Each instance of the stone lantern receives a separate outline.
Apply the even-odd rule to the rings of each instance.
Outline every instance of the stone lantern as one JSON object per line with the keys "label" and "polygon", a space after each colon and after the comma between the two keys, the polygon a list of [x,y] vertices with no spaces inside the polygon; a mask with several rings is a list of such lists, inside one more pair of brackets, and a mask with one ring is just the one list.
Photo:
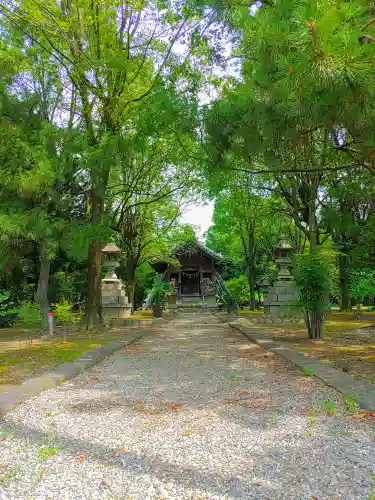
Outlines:
{"label": "stone lantern", "polygon": [[117,279],[117,274],[116,276],[115,269],[120,265],[117,259],[121,253],[121,251],[116,245],[111,243],[106,245],[102,250],[102,253],[104,257],[103,266],[107,270],[105,278],[106,280],[111,279]]}
{"label": "stone lantern", "polygon": [[290,269],[292,264],[292,258],[294,250],[293,246],[288,243],[284,236],[280,237],[276,247],[275,248],[275,261],[279,269],[278,276],[279,280],[289,281],[293,279]]}
{"label": "stone lantern", "polygon": [[291,273],[292,261],[292,257],[294,250],[293,246],[289,244],[285,237],[281,236],[275,248],[275,261],[278,267],[278,274],[276,280],[265,297],[264,305],[265,313],[277,318],[281,318],[285,316],[292,316],[296,315],[296,304],[299,299],[294,278]]}
{"label": "stone lantern", "polygon": [[102,316],[104,320],[113,319],[122,319],[130,316],[132,307],[128,302],[124,284],[122,282],[117,276],[115,271],[120,265],[118,261],[121,251],[115,244],[109,243],[101,250],[104,257],[103,262],[103,268],[106,269],[106,274],[102,282]]}

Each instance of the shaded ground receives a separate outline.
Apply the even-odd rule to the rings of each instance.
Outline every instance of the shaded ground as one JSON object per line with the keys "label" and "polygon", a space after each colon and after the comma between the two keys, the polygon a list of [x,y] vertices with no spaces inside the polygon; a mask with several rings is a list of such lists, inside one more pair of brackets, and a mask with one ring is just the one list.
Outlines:
{"label": "shaded ground", "polygon": [[370,493],[375,453],[371,424],[347,418],[338,394],[312,377],[307,377],[234,332],[211,316],[187,314],[114,355],[100,365],[55,389],[46,391],[9,414],[0,431],[1,446],[0,467],[0,498],[21,499],[150,499],[310,499],[367,499]]}
{"label": "shaded ground", "polygon": [[[303,324],[260,324],[264,335],[287,345],[291,345],[308,356],[317,358],[349,373],[356,379],[363,379],[375,385],[375,332],[366,328],[375,322],[375,314],[366,312],[361,320],[353,319],[353,313],[345,313],[333,312],[325,322],[325,332],[324,339],[317,341],[308,339],[306,329]],[[238,314],[243,317],[252,317],[249,310],[247,315]]]}
{"label": "shaded ground", "polygon": [[30,377],[39,375],[45,371],[65,362],[69,362],[79,357],[82,353],[116,339],[122,338],[127,330],[123,328],[114,328],[110,330],[92,332],[88,334],[84,331],[76,331],[63,335],[63,331],[58,331],[55,337],[51,339],[41,339],[35,332],[13,329],[0,329],[0,391],[10,385],[18,384]]}

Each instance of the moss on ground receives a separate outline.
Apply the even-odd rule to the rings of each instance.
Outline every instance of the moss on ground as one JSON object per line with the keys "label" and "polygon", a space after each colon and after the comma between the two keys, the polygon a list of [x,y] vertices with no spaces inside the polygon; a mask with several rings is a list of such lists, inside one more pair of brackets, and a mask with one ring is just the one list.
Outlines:
{"label": "moss on ground", "polygon": [[257,310],[253,311],[248,309],[244,309],[242,310],[238,310],[238,316],[241,317],[248,317],[261,316],[264,314],[263,310]]}
{"label": "moss on ground", "polygon": [[63,363],[72,361],[80,356],[85,352],[107,343],[111,340],[121,338],[124,332],[124,328],[113,330],[88,332],[82,331],[75,331],[67,335],[65,341],[61,334],[51,339],[40,339],[32,332],[12,329],[6,330],[0,330],[0,391],[7,386],[21,383],[25,379],[38,375]]}

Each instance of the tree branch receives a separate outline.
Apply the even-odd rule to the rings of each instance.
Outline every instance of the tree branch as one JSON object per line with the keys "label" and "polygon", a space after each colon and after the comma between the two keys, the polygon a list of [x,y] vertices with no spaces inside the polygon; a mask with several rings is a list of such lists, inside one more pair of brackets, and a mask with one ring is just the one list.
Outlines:
{"label": "tree branch", "polygon": [[[335,167],[320,167],[305,169],[307,168],[294,168],[280,169],[274,168],[259,170],[253,170],[242,168],[232,168],[229,170],[249,173],[254,175],[263,174],[275,173],[277,174],[300,173],[306,173],[329,172],[333,172],[341,170],[347,170],[351,169],[355,167],[355,165],[351,163],[352,164],[347,164]],[[358,168],[362,168],[359,165]],[[364,166],[368,166],[364,164]]]}

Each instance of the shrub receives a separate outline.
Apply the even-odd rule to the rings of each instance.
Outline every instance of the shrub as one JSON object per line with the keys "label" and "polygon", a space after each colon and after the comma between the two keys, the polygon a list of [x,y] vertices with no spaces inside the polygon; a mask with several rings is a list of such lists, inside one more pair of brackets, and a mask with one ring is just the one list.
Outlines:
{"label": "shrub", "polygon": [[155,317],[161,317],[164,306],[167,293],[171,291],[171,287],[170,283],[155,281],[152,289],[150,295],[150,304],[153,308],[153,313]]}
{"label": "shrub", "polygon": [[250,300],[249,282],[247,276],[242,275],[237,278],[234,278],[225,282],[228,288],[228,289],[239,305],[248,305]]}
{"label": "shrub", "polygon": [[329,296],[334,294],[338,282],[337,277],[336,254],[331,251],[324,251],[320,249],[310,254],[304,254],[296,256],[296,281],[300,296],[298,304],[303,310],[309,337],[313,339],[321,338],[323,334],[325,314],[331,305],[329,300]]}
{"label": "shrub", "polygon": [[34,330],[40,330],[42,325],[42,320],[40,308],[37,305],[30,302],[25,302],[19,309],[19,317],[17,320],[17,326],[27,329]]}
{"label": "shrub", "polygon": [[351,273],[349,283],[349,287],[351,296],[357,301],[357,307],[359,311],[362,302],[366,299],[370,299],[375,297],[375,271],[370,269],[361,269],[363,270],[358,270]]}
{"label": "shrub", "polygon": [[11,298],[11,293],[7,291],[0,291],[0,327],[9,327],[17,319],[19,312],[19,308],[15,302]]}
{"label": "shrub", "polygon": [[82,314],[73,311],[73,304],[67,300],[63,300],[61,303],[53,304],[55,314],[58,321],[68,326],[71,326],[78,323],[82,320]]}

